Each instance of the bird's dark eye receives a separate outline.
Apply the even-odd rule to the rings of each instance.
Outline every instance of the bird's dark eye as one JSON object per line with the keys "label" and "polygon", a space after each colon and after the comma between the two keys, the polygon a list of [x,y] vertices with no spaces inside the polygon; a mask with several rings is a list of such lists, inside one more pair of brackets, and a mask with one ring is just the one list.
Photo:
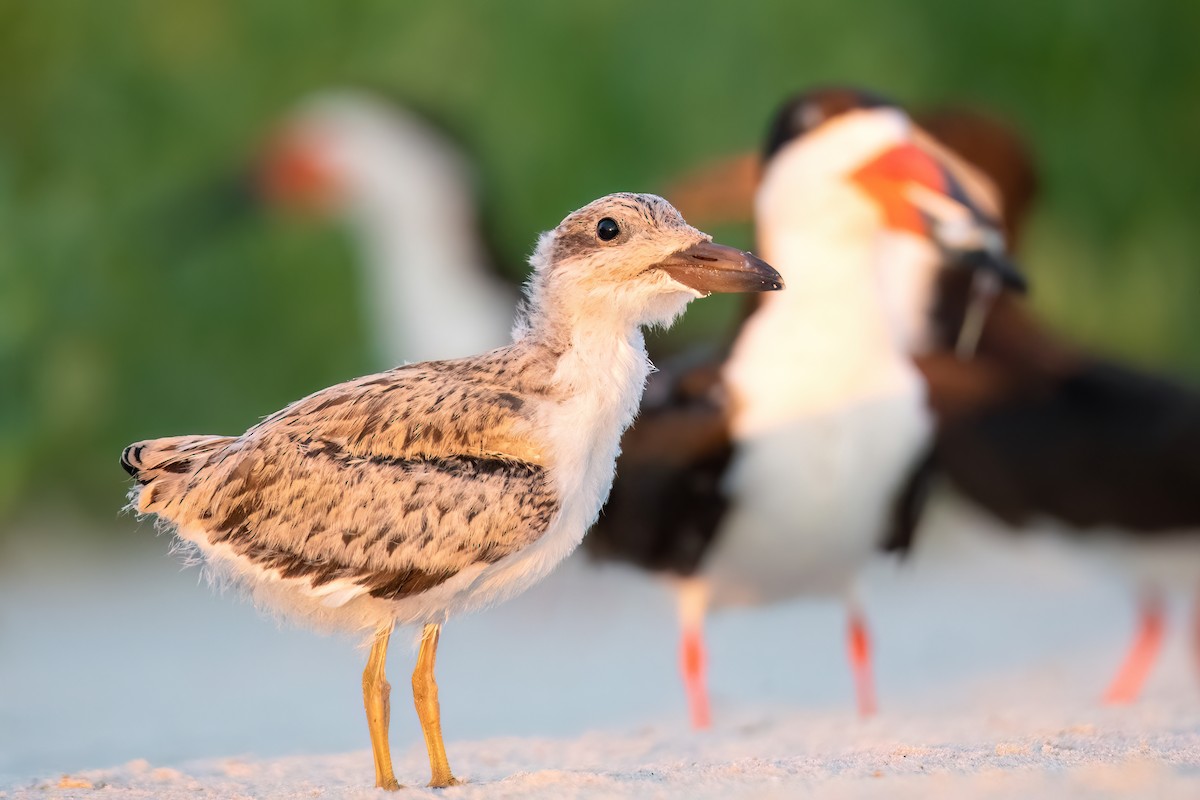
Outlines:
{"label": "bird's dark eye", "polygon": [[619,227],[616,221],[607,217],[600,220],[597,225],[597,236],[603,241],[611,241],[619,235],[620,231]]}

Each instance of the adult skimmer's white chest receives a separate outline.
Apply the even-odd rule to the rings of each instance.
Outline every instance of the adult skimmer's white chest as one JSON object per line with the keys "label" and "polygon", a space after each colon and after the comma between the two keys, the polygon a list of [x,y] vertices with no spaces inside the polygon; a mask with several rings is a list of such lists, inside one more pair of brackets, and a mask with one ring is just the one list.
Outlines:
{"label": "adult skimmer's white chest", "polygon": [[933,429],[922,379],[899,343],[886,314],[872,271],[840,263],[852,257],[871,258],[871,251],[852,253],[797,236],[780,238],[772,244],[781,265],[823,259],[819,267],[786,275],[790,290],[768,299],[744,326],[723,374],[734,401],[733,433],[735,452],[724,487],[732,502],[704,568],[717,602],[752,603],[784,599],[798,594],[842,592],[888,530],[895,501],[929,441]]}

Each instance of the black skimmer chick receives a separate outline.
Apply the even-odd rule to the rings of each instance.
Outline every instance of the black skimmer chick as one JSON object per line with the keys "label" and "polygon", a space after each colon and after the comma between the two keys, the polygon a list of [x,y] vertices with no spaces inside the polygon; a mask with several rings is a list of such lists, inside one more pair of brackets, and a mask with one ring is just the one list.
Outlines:
{"label": "black skimmer chick", "polygon": [[434,664],[441,627],[449,616],[506,600],[542,578],[577,546],[609,492],[621,434],[633,419],[649,372],[641,326],[670,324],[691,300],[709,293],[781,289],[780,275],[751,254],[712,243],[711,238],[688,225],[671,205],[654,195],[616,193],[574,212],[540,240],[531,261],[533,271],[510,345],[474,357],[406,365],[319,391],[268,417],[241,436],[185,436],[142,441],[125,448],[120,463],[136,480],[130,504],[139,514],[153,514],[200,554],[215,575],[244,586],[266,607],[322,627],[367,631],[374,640],[362,683],[379,787],[397,789],[388,747],[389,691],[384,669],[388,639],[395,625],[424,625],[413,681],[414,698],[430,757],[433,787],[454,784],[442,741]]}
{"label": "black skimmer chick", "polygon": [[312,97],[299,106],[269,145],[259,176],[267,197],[279,203],[339,216],[349,222],[363,255],[365,304],[378,331],[376,336],[387,364],[465,356],[507,343],[517,296],[516,288],[499,276],[480,228],[472,165],[454,141],[421,115],[365,91],[331,90]]}
{"label": "black skimmer chick", "polygon": [[966,198],[948,166],[921,146],[922,136],[902,110],[883,100],[831,91],[803,95],[782,107],[770,129],[756,215],[759,246],[771,256],[794,291],[765,299],[746,317],[726,354],[653,376],[638,423],[626,434],[613,495],[588,543],[591,552],[676,576],[683,636],[680,656],[694,725],[709,724],[701,625],[710,604],[774,602],[809,593],[839,595],[851,602],[849,637],[859,708],[866,715],[875,709],[866,626],[850,595],[854,575],[906,516],[905,488],[933,441],[934,421],[911,353],[926,344],[925,320],[908,306],[932,301],[937,275],[947,264],[1019,285],[995,226]]}

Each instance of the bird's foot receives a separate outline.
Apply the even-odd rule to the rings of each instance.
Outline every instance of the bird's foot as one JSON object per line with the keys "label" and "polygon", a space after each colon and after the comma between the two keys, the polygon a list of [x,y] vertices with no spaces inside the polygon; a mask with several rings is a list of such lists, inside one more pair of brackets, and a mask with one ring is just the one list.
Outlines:
{"label": "bird's foot", "polygon": [[377,780],[376,788],[380,788],[389,791],[397,791],[405,787],[401,784],[393,777],[389,779],[383,779]]}
{"label": "bird's foot", "polygon": [[1120,670],[1104,697],[1105,703],[1111,705],[1125,705],[1135,702],[1161,649],[1165,626],[1165,613],[1162,599],[1155,594],[1147,597],[1142,602],[1137,636]]}
{"label": "bird's foot", "polygon": [[440,778],[436,776],[432,779],[428,785],[429,788],[446,788],[454,786],[462,785],[466,783],[449,774],[444,777]]}
{"label": "bird's foot", "polygon": [[865,719],[875,715],[877,708],[872,670],[872,656],[870,635],[864,619],[858,612],[852,610],[849,621],[848,639],[849,653],[860,717]]}

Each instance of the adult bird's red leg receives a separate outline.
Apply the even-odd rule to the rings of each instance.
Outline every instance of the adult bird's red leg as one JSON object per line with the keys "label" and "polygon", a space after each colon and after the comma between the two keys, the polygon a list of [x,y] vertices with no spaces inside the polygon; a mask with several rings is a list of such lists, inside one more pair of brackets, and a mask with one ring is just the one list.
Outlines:
{"label": "adult bird's red leg", "polygon": [[849,614],[848,627],[848,644],[849,658],[853,674],[859,712],[862,717],[869,717],[876,713],[877,707],[872,669],[872,659],[870,635],[863,616],[859,611],[852,609]]}
{"label": "adult bird's red leg", "polygon": [[702,628],[698,626],[684,629],[682,633],[681,652],[681,666],[692,724],[695,729],[708,729],[711,725],[711,717],[706,682],[706,654]]}
{"label": "adult bird's red leg", "polygon": [[680,666],[685,688],[693,728],[698,730],[707,729],[712,725],[706,677],[707,657],[703,634],[703,626],[707,605],[707,587],[698,579],[686,579],[679,591],[679,605],[681,632]]}
{"label": "adult bird's red leg", "polygon": [[1136,700],[1161,647],[1165,626],[1163,600],[1158,591],[1148,593],[1143,599],[1140,610],[1138,631],[1132,647],[1118,673],[1104,696],[1107,704],[1128,704]]}

